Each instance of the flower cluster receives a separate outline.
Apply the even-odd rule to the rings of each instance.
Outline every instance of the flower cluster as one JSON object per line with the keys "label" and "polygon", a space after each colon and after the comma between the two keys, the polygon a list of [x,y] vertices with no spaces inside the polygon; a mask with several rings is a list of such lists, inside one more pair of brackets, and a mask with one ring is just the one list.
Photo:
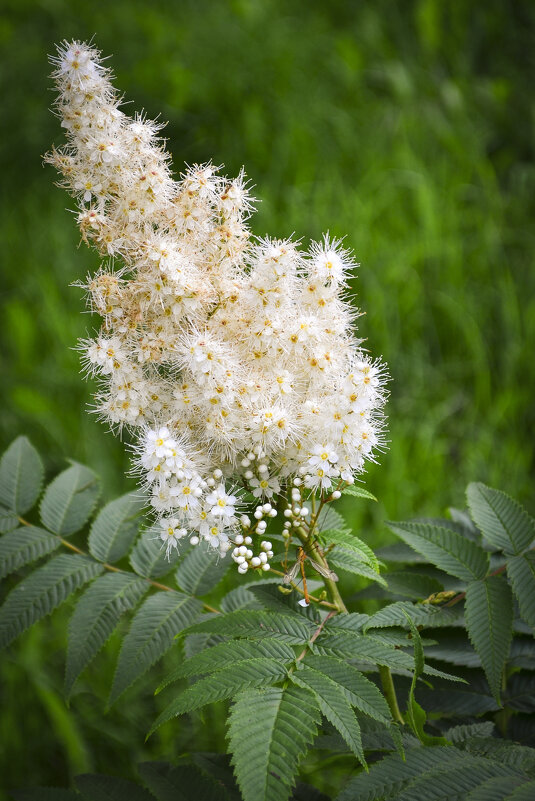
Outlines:
{"label": "flower cluster", "polygon": [[[106,260],[87,284],[90,309],[100,315],[103,324],[95,337],[81,344],[86,369],[101,380],[94,406],[101,417],[118,428],[128,427],[138,444],[137,462],[162,527],[162,538],[169,552],[184,536],[194,543],[205,539],[223,555],[233,545],[241,573],[250,567],[265,569],[270,548],[261,547],[258,557],[239,538],[253,530],[249,520],[236,515],[239,493],[246,492],[257,498],[263,516],[275,516],[277,499],[293,484],[300,492],[339,494],[339,487],[351,482],[381,445],[384,369],[362,350],[351,329],[357,313],[345,297],[347,278],[354,265],[350,253],[328,235],[304,253],[294,241],[252,238],[247,223],[253,204],[243,172],[234,180],[225,179],[212,164],[191,167],[175,181],[157,124],[141,116],[126,117],[98,50],[74,41],[58,48],[54,75],[59,92],[56,108],[67,136],[67,144],[47,157],[63,176],[62,183],[78,202],[78,220],[84,241],[91,243]],[[261,536],[267,524],[263,521],[252,532]]]}

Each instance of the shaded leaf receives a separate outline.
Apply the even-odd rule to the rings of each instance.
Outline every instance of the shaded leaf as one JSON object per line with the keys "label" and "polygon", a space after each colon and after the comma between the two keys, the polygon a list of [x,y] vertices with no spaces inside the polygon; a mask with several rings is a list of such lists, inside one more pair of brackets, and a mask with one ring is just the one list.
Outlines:
{"label": "shaded leaf", "polygon": [[94,472],[85,466],[74,462],[71,466],[58,475],[47,487],[40,506],[41,521],[51,531],[60,536],[67,536],[79,530],[88,520],[97,502],[100,490],[99,480]]}
{"label": "shaded leaf", "polygon": [[476,543],[467,539],[461,534],[452,528],[434,524],[408,521],[404,522],[388,523],[389,528],[433,564],[447,573],[467,581],[484,578],[488,570],[489,560],[488,554]]}
{"label": "shaded leaf", "polygon": [[518,601],[520,612],[522,617],[530,626],[535,627],[535,552],[531,551],[523,555],[510,558],[507,562],[507,573],[511,583],[513,591]]}
{"label": "shaded leaf", "polygon": [[20,515],[31,509],[39,496],[44,476],[44,470],[40,456],[34,447],[26,437],[21,436],[14,440],[2,456],[0,463],[0,503],[8,509],[13,511]]}
{"label": "shaded leaf", "polygon": [[229,557],[223,559],[212,549],[202,543],[190,551],[180,563],[175,573],[176,582],[181,589],[193,595],[204,595],[214,588],[223,577],[233,563]]}
{"label": "shaded leaf", "polygon": [[173,644],[175,635],[191,624],[203,608],[199,601],[181,593],[160,591],[147,599],[135,615],[122,645],[110,695],[109,704],[114,703],[121,694],[156,662]]}
{"label": "shaded leaf", "polygon": [[139,514],[146,502],[141,496],[129,493],[110,502],[103,507],[92,524],[89,535],[88,543],[90,552],[96,559],[113,564],[125,555],[129,550],[137,534],[139,525]]}
{"label": "shaded leaf", "polygon": [[10,592],[0,610],[0,647],[7,645],[21,633],[42,618],[49,614],[69,597],[77,589],[100,573],[103,569],[101,565],[84,556],[62,554],[53,558],[30,574]]}
{"label": "shaded leaf", "polygon": [[489,576],[486,580],[469,583],[466,593],[465,614],[467,628],[470,639],[480,658],[493,695],[499,703],[502,674],[509,652],[512,635],[513,607],[510,587],[501,576]]}
{"label": "shaded leaf", "polygon": [[253,658],[234,663],[232,671],[218,671],[206,677],[201,679],[191,686],[177,694],[173,700],[158,717],[149,732],[149,736],[162,724],[179,715],[196,710],[208,704],[221,700],[232,697],[242,690],[269,685],[281,680],[287,676],[286,668],[278,660],[265,658]]}
{"label": "shaded leaf", "polygon": [[58,548],[60,544],[59,538],[38,527],[30,526],[25,526],[5,534],[0,540],[0,578],[7,576],[23,566],[36,560]]}
{"label": "shaded leaf", "polygon": [[304,664],[303,668],[290,675],[291,681],[299,686],[313,691],[320,710],[341,735],[351,750],[363,765],[366,766],[359,723],[343,689],[328,676]]}
{"label": "shaded leaf", "polygon": [[316,630],[317,626],[305,618],[257,610],[239,610],[223,615],[218,615],[195,625],[190,628],[188,632],[204,632],[217,634],[228,637],[244,637],[252,639],[262,639],[266,637],[273,637],[289,644],[303,644],[309,640]]}
{"label": "shaded leaf", "polygon": [[109,573],[98,578],[92,583],[80,598],[70,620],[65,677],[65,693],[69,695],[78,676],[95,656],[111,635],[118,623],[122,614],[134,608],[150,587],[147,582],[132,575],[122,573]]}
{"label": "shaded leaf", "polygon": [[159,801],[206,801],[228,801],[231,797],[224,786],[206,772],[196,765],[184,764],[173,766],[167,763],[155,762],[147,762],[139,765],[139,772],[144,782],[153,793]]}

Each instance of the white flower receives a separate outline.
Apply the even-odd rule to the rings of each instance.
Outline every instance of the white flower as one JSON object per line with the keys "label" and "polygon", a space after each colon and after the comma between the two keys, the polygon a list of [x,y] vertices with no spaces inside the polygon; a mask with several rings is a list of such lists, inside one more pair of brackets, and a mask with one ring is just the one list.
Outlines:
{"label": "white flower", "polygon": [[206,504],[210,509],[210,513],[216,517],[233,517],[235,514],[235,505],[237,501],[236,496],[227,494],[223,485],[221,484],[206,497]]}
{"label": "white flower", "polygon": [[[356,265],[340,241],[327,236],[304,251],[295,240],[253,238],[247,224],[253,205],[244,173],[230,181],[212,164],[191,165],[175,180],[160,132],[163,126],[140,115],[127,116],[97,49],[76,41],[58,47],[54,76],[58,90],[56,105],[67,143],[46,158],[63,175],[63,184],[78,203],[77,221],[84,241],[96,248],[105,265],[86,281],[89,309],[100,316],[100,331],[80,347],[88,373],[99,377],[94,409],[118,430],[126,427],[136,450],[136,464],[156,515],[161,519],[168,554],[187,528],[190,542],[206,541],[223,557],[239,525],[236,514],[237,497],[230,488],[245,480],[256,499],[273,501],[273,507],[299,481],[301,508],[311,493],[330,489],[340,481],[352,482],[383,445],[384,368],[365,353],[351,325],[359,314],[343,295],[349,272]],[[239,556],[238,570],[268,569],[266,550]],[[264,531],[270,512],[249,510],[247,536]]]}
{"label": "white flower", "polygon": [[160,524],[161,528],[160,537],[166,547],[166,554],[169,559],[171,551],[178,548],[178,541],[187,535],[187,529],[180,527],[178,519],[174,518],[160,518]]}

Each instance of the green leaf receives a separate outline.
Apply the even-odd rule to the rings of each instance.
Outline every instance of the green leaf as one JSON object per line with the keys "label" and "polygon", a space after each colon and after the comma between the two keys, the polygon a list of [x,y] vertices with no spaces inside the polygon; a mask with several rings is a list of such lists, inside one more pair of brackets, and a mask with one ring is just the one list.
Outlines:
{"label": "green leaf", "polygon": [[512,635],[513,609],[511,590],[504,578],[499,576],[489,576],[486,580],[469,583],[466,593],[465,616],[467,629],[471,641],[481,660],[492,693],[499,704],[502,674],[509,652]]}
{"label": "green leaf", "polygon": [[149,597],[135,614],[121,648],[109,700],[110,706],[137,679],[149,669],[173,644],[176,634],[191,625],[202,609],[201,603],[191,597],[175,591],[161,591]]}
{"label": "green leaf", "polygon": [[139,514],[146,502],[144,498],[138,495],[128,493],[110,502],[103,507],[92,524],[88,539],[89,551],[98,560],[113,564],[126,555],[136,537],[139,526]]}
{"label": "green leaf", "polygon": [[387,586],[385,579],[376,572],[376,569],[371,567],[367,564],[357,555],[355,551],[336,545],[334,549],[329,554],[329,565],[338,569],[346,571],[356,575],[360,575],[377,582],[383,586]]}
{"label": "green leaf", "polygon": [[363,541],[357,537],[348,530],[332,529],[326,529],[325,531],[321,531],[318,536],[323,543],[341,545],[360,555],[362,561],[369,565],[378,574],[380,570],[380,563],[372,549]]}
{"label": "green leaf", "polygon": [[448,741],[443,737],[437,737],[429,735],[424,728],[427,718],[427,714],[420,704],[416,701],[415,694],[416,683],[418,679],[424,671],[425,666],[423,646],[419,632],[409,614],[405,612],[406,619],[409,624],[412,636],[414,649],[414,658],[415,666],[408,698],[408,704],[406,716],[407,721],[414,734],[424,746],[430,746],[449,745]]}
{"label": "green leaf", "polygon": [[498,550],[502,550],[510,554],[517,554],[530,546],[535,538],[535,530],[534,521],[519,504],[503,492],[488,487],[481,483],[470,483],[467,489],[467,499],[472,517],[488,543]]}
{"label": "green leaf", "polygon": [[85,556],[61,554],[53,558],[29,575],[10,592],[0,610],[0,647],[7,645],[20,634],[36,622],[50,613],[70,596],[73,592],[102,571],[102,566]]}
{"label": "green leaf", "polygon": [[535,781],[530,782],[526,777],[518,776],[508,776],[506,777],[496,777],[488,779],[477,787],[470,791],[466,797],[466,801],[532,801],[535,796]]}
{"label": "green leaf", "polygon": [[388,585],[388,589],[390,593],[403,596],[415,600],[425,600],[430,596],[444,590],[443,584],[435,578],[419,573],[413,573],[406,571],[393,571],[383,575]]}
{"label": "green leaf", "polygon": [[175,548],[170,555],[170,559],[167,558],[165,549],[162,545],[162,541],[160,535],[161,528],[158,524],[143,531],[138,539],[130,555],[130,563],[133,569],[137,574],[147,578],[158,578],[169,573],[180,557],[179,553]]}
{"label": "green leaf", "polygon": [[169,684],[181,678],[210,673],[226,668],[230,668],[234,663],[246,659],[262,657],[277,659],[285,663],[291,663],[295,658],[295,653],[286,643],[267,638],[258,641],[234,640],[220,643],[204,650],[179,665],[164,680],[157,690],[158,693]]}
{"label": "green leaf", "polygon": [[317,629],[315,624],[302,617],[247,609],[216,616],[190,627],[187,633],[198,632],[206,632],[228,637],[243,637],[251,639],[262,639],[266,637],[271,637],[290,644],[300,645],[308,641]]}
{"label": "green leaf", "polygon": [[455,744],[459,745],[476,736],[481,736],[488,737],[492,736],[494,729],[494,723],[491,721],[483,721],[485,722],[470,724],[463,724],[452,727],[445,732],[445,736]]}
{"label": "green leaf", "polygon": [[535,552],[531,551],[523,555],[510,558],[507,562],[507,573],[511,583],[513,591],[518,601],[519,606],[522,619],[526,621],[530,626],[535,627]]}
{"label": "green leaf", "polygon": [[287,674],[286,668],[276,659],[271,659],[260,657],[234,663],[231,671],[218,671],[198,681],[188,688],[179,693],[158,717],[149,732],[149,736],[162,724],[179,715],[196,710],[208,704],[232,697],[242,690],[256,687],[267,686],[283,679]]}
{"label": "green leaf", "polygon": [[69,695],[77,678],[95,656],[111,635],[119,621],[121,615],[135,607],[141,598],[150,589],[147,582],[132,575],[112,572],[100,577],[91,584],[79,600],[69,623],[69,630],[65,682],[65,694]]}
{"label": "green leaf", "polygon": [[488,570],[489,556],[477,543],[467,539],[452,528],[433,524],[409,521],[409,522],[388,523],[389,528],[414,549],[439,568],[449,574],[467,581],[484,578]]}
{"label": "green leaf", "polygon": [[449,801],[465,801],[467,793],[491,777],[504,776],[512,777],[516,774],[512,769],[494,762],[473,756],[468,756],[463,763],[438,767],[414,779],[397,798],[397,801]]}
{"label": "green leaf", "polygon": [[213,589],[223,577],[233,563],[230,558],[222,558],[212,549],[201,543],[190,551],[180,563],[175,573],[176,582],[181,589],[193,595],[204,595]]}
{"label": "green leaf", "polygon": [[304,661],[306,665],[328,676],[342,688],[349,702],[366,715],[387,725],[391,723],[391,716],[387,702],[378,687],[353,666],[336,657],[308,654]]}
{"label": "green leaf", "polygon": [[77,788],[81,793],[85,801],[155,801],[154,797],[149,791],[130,781],[119,777],[96,774],[83,774],[76,776],[75,780]]}
{"label": "green leaf", "polygon": [[59,547],[60,541],[56,536],[52,535],[40,528],[32,526],[25,526],[5,534],[0,540],[0,579],[14,572],[23,566],[32,562],[53,551]]}
{"label": "green leaf", "polygon": [[367,768],[363,750],[359,723],[343,688],[326,675],[304,664],[303,668],[290,675],[291,681],[301,687],[311,690],[314,694],[320,710],[341,735],[349,747],[365,768]]}
{"label": "green leaf", "polygon": [[20,515],[31,509],[39,496],[44,475],[44,470],[40,456],[34,447],[25,436],[19,436],[4,453],[0,461],[0,503],[9,509]]}
{"label": "green leaf", "polygon": [[99,480],[93,471],[82,465],[74,462],[71,466],[58,475],[48,486],[41,502],[40,511],[42,522],[48,529],[60,536],[67,536],[81,529],[90,516],[96,504],[100,491]]}
{"label": "green leaf", "polygon": [[365,626],[364,631],[375,628],[394,626],[408,627],[405,611],[417,625],[425,627],[452,626],[457,622],[462,614],[462,610],[457,607],[447,608],[442,608],[426,604],[412,604],[406,601],[400,601],[388,605],[370,617]]}
{"label": "green leaf", "polygon": [[216,779],[196,765],[184,764],[173,766],[167,763],[147,762],[139,765],[139,772],[144,782],[155,795],[159,801],[199,801],[229,801],[231,797],[224,786]]}
{"label": "green leaf", "polygon": [[312,692],[296,686],[289,686],[285,688],[271,688],[245,691],[239,694],[229,716],[229,744],[236,776],[244,801],[286,801],[294,783],[300,760],[312,744],[321,717],[319,707]]}
{"label": "green leaf", "polygon": [[12,530],[18,527],[20,522],[18,516],[11,511],[5,507],[0,505],[0,534],[3,534]]}
{"label": "green leaf", "polygon": [[[371,766],[368,774],[362,772],[352,779],[337,797],[335,801],[379,801],[385,798],[398,798],[398,794],[410,780],[421,775],[427,775],[429,771],[436,767],[447,766],[456,767],[471,758],[453,747],[440,747],[424,748],[420,747],[406,751],[405,761],[397,754],[389,755]],[[420,800],[418,796],[413,796],[412,801]]]}
{"label": "green leaf", "polygon": [[361,487],[354,484],[353,485],[349,485],[343,489],[343,494],[355,497],[363,498],[375,501],[377,501],[377,499],[373,494]]}

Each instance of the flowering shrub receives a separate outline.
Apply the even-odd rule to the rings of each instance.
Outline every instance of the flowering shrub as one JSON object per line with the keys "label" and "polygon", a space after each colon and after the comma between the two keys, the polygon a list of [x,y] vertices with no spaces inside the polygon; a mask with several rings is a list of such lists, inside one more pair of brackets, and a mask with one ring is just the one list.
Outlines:
{"label": "flowering shrub", "polygon": [[[173,180],[159,131],[162,126],[140,115],[130,118],[120,110],[120,100],[97,50],[74,41],[59,47],[54,75],[59,92],[56,107],[69,143],[47,157],[63,176],[62,184],[79,202],[78,222],[84,239],[109,260],[87,283],[90,310],[102,316],[102,326],[96,337],[80,344],[87,371],[99,378],[102,387],[95,400],[95,411],[118,430],[126,426],[138,441],[136,463],[161,524],[160,535],[169,554],[186,537],[193,545],[204,539],[223,556],[231,547],[240,572],[269,569],[271,548],[261,544],[254,556],[252,535],[263,536],[268,518],[287,511],[286,528],[305,526],[309,511],[303,499],[315,493],[325,500],[337,499],[382,444],[385,369],[364,352],[351,327],[357,312],[345,299],[347,278],[354,266],[350,252],[328,236],[304,253],[293,240],[254,239],[246,223],[254,204],[243,172],[231,181],[210,164],[189,168],[179,181]],[[257,504],[254,516],[238,515],[246,494]],[[286,487],[294,488],[288,501]]]}

